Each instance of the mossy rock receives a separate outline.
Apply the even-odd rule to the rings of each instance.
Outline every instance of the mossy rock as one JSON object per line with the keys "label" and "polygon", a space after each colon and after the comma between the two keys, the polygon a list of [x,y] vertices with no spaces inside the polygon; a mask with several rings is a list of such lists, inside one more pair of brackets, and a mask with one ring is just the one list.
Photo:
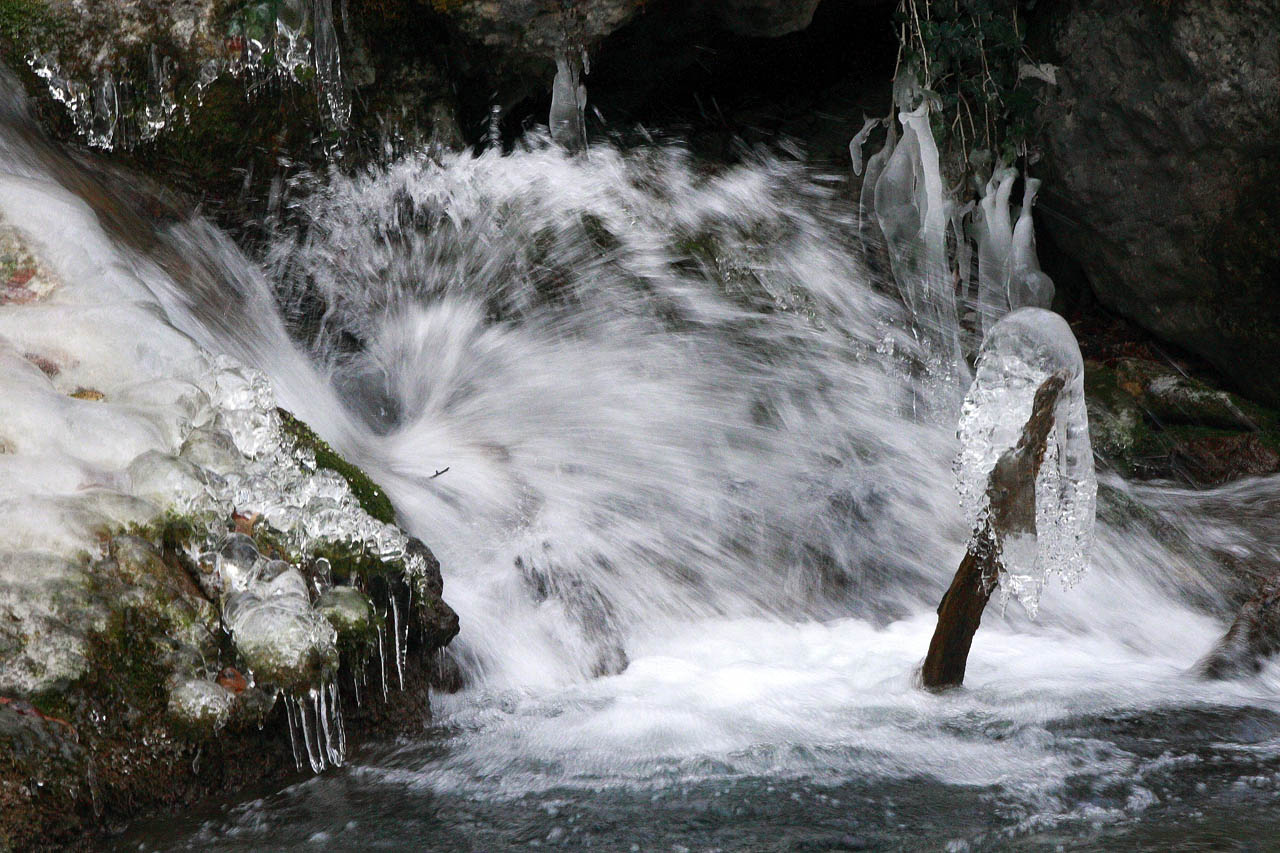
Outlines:
{"label": "mossy rock", "polygon": [[1085,383],[1093,447],[1127,477],[1180,479],[1194,486],[1213,486],[1244,476],[1264,475],[1280,471],[1280,414],[1165,365],[1139,359],[1121,359],[1112,366],[1092,361],[1085,364]]}
{"label": "mossy rock", "polygon": [[41,0],[0,0],[0,41],[6,45],[7,51],[11,51],[20,57],[24,52],[40,47],[46,47],[66,33],[67,21]]}
{"label": "mossy rock", "polygon": [[296,443],[298,447],[308,449],[313,453],[318,466],[334,471],[346,480],[361,507],[372,517],[387,524],[395,524],[395,510],[384,491],[356,466],[348,462],[335,451],[308,426],[284,409],[278,409],[284,430]]}

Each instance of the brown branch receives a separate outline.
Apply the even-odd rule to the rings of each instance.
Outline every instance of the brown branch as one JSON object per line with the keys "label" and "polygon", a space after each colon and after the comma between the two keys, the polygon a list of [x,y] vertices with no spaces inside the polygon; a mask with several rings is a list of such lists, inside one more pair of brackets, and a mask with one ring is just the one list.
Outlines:
{"label": "brown branch", "polygon": [[973,637],[979,627],[982,614],[1004,569],[1001,557],[1003,537],[1011,533],[1035,533],[1035,483],[1046,452],[1048,438],[1054,424],[1054,410],[1067,378],[1065,373],[1059,371],[1046,379],[1036,391],[1031,414],[1015,447],[1002,454],[990,474],[986,494],[990,511],[974,531],[960,565],[938,608],[939,617],[921,673],[921,685],[933,691],[962,685]]}

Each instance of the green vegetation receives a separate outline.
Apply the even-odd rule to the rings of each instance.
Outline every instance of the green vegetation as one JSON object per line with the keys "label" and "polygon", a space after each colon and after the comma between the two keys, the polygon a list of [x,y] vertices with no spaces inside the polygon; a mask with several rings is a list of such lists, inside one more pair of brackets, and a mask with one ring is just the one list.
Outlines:
{"label": "green vegetation", "polygon": [[954,177],[975,173],[988,173],[996,161],[1011,163],[1030,152],[1036,131],[1033,117],[1038,81],[1021,73],[1023,66],[1032,62],[1025,45],[1026,25],[1019,17],[1017,0],[902,0],[894,16],[900,31],[899,77],[911,73],[925,90],[936,95],[939,109],[933,116],[934,134],[944,158],[944,169]]}
{"label": "green vegetation", "polygon": [[0,0],[0,39],[7,43],[16,52],[23,53],[36,47],[38,43],[46,42],[61,33],[66,23],[41,0]]}
{"label": "green vegetation", "polygon": [[284,409],[278,409],[285,432],[293,438],[299,447],[309,449],[313,452],[318,466],[332,470],[346,480],[360,505],[369,515],[387,524],[395,524],[395,511],[388,497],[364,472],[344,459],[306,425]]}

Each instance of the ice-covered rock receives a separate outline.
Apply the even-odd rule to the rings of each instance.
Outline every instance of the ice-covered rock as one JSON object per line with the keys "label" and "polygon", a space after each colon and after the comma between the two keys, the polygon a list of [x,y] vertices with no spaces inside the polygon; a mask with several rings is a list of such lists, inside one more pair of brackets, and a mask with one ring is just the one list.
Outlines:
{"label": "ice-covered rock", "polygon": [[290,690],[304,690],[335,674],[338,662],[335,630],[324,617],[312,607],[305,580],[299,572],[285,564],[285,568],[270,579],[253,579],[244,590],[233,593],[227,600],[223,617],[239,655],[258,681]]}
{"label": "ice-covered rock", "polygon": [[962,447],[955,464],[962,507],[976,529],[989,513],[988,481],[998,459],[1018,442],[1038,388],[1049,377],[1060,372],[1066,381],[1054,411],[1054,423],[1035,485],[1035,522],[1033,530],[1005,532],[1002,559],[1006,573],[1000,581],[1004,596],[1017,596],[1034,614],[1047,574],[1056,573],[1069,585],[1088,567],[1091,552],[1097,488],[1083,387],[1083,362],[1074,336],[1063,318],[1040,308],[1022,308],[1007,315],[987,334],[978,358],[976,376],[964,402],[958,432]]}
{"label": "ice-covered rock", "polygon": [[231,718],[236,701],[236,695],[214,681],[199,678],[190,677],[176,679],[169,689],[168,711],[177,720],[196,730],[207,731],[216,731],[224,727]]}

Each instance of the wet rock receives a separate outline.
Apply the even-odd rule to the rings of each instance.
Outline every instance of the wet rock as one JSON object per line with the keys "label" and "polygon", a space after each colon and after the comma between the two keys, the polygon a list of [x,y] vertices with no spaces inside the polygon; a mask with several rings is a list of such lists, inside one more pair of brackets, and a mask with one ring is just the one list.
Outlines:
{"label": "wet rock", "polygon": [[640,11],[645,4],[640,0],[592,0],[571,4],[550,3],[542,0],[432,0],[432,7],[450,20],[467,36],[486,47],[504,54],[540,58],[549,65],[558,51],[570,47],[587,47],[620,27]]}
{"label": "wet rock", "polygon": [[1125,357],[1107,365],[1091,361],[1085,366],[1092,446],[1128,477],[1178,479],[1199,487],[1214,486],[1237,478],[1280,472],[1280,414],[1208,384],[1171,365]]}
{"label": "wet rock", "polygon": [[717,5],[717,17],[726,29],[740,35],[763,37],[776,37],[801,30],[809,26],[820,0],[721,0]]}
{"label": "wet rock", "polygon": [[170,690],[168,705],[169,712],[180,725],[199,731],[213,733],[223,728],[231,718],[236,704],[236,695],[217,682],[196,678],[182,678],[175,681]]}
{"label": "wet rock", "polygon": [[1196,668],[1205,678],[1220,679],[1242,677],[1258,673],[1266,661],[1280,651],[1280,574],[1264,582],[1255,595],[1244,604],[1235,620],[1219,643],[1197,664]]}
{"label": "wet rock", "polygon": [[1273,405],[1280,403],[1280,301],[1276,298],[1280,253],[1275,236],[1280,227],[1280,94],[1280,1],[1250,0],[1227,4],[1204,0],[1170,3],[1132,3],[1125,0],[1073,0],[1035,8],[1036,54],[1055,64],[1058,87],[1039,112],[1046,129],[1046,208],[1055,212],[1044,220],[1055,241],[1083,267],[1100,301],[1152,332],[1205,358],[1249,395]]}

